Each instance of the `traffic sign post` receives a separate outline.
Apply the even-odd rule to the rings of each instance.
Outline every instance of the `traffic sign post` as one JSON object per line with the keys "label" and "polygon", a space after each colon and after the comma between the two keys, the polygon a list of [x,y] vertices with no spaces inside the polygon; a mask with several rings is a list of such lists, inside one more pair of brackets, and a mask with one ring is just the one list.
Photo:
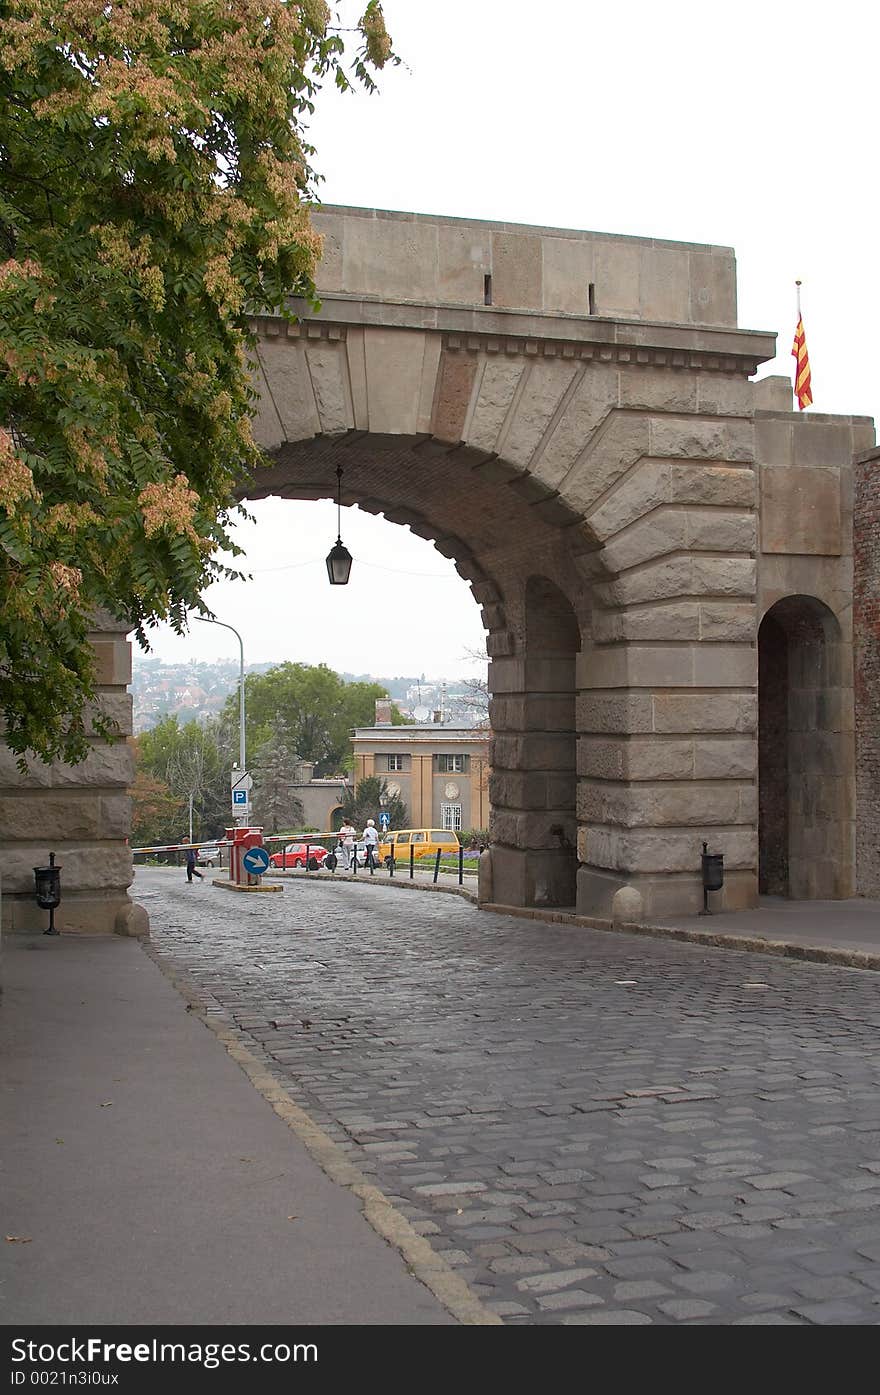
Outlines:
{"label": "traffic sign post", "polygon": [[387,832],[390,824],[390,814],[386,809],[379,812],[379,824],[383,832]]}
{"label": "traffic sign post", "polygon": [[250,796],[253,785],[253,781],[249,772],[234,768],[230,774],[232,815],[244,825],[248,824],[252,813]]}

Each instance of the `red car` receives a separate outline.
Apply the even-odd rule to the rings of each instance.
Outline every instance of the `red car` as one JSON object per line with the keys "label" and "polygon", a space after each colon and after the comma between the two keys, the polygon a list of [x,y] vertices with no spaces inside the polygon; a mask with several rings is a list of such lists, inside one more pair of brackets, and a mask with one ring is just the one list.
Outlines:
{"label": "red car", "polygon": [[270,858],[270,865],[276,869],[302,868],[306,867],[306,856],[308,847],[308,865],[311,870],[319,869],[328,855],[328,850],[320,844],[290,843],[284,850],[273,853]]}

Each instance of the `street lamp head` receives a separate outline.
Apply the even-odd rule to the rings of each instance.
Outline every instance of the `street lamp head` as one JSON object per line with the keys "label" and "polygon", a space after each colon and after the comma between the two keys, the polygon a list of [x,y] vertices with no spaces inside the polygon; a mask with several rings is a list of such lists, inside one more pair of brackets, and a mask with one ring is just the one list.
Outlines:
{"label": "street lamp head", "polygon": [[330,585],[344,585],[348,584],[353,559],[341,541],[341,496],[342,468],[339,464],[336,469],[337,481],[337,540],[326,559],[326,563]]}
{"label": "street lamp head", "polygon": [[349,580],[352,564],[352,556],[342,542],[340,537],[327,556],[326,563],[330,585],[346,585]]}

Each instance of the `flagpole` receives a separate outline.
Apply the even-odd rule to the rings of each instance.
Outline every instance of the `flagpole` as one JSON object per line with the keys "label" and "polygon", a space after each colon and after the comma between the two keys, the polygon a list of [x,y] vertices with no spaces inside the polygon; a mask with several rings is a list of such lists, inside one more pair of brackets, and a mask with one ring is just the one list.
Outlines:
{"label": "flagpole", "polygon": [[797,303],[798,321],[802,320],[800,288],[802,283],[799,279],[795,281],[796,289]]}

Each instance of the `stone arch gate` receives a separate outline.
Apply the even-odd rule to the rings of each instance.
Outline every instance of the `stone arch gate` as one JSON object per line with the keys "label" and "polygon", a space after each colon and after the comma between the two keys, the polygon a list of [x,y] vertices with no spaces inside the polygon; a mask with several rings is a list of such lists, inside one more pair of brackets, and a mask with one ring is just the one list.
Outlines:
{"label": "stone arch gate", "polygon": [[[325,209],[314,219],[326,242],[318,276],[323,308],[296,323],[260,319],[257,437],[273,458],[241,497],[333,498],[341,464],[344,501],[395,520],[434,542],[470,584],[487,632],[492,726],[492,900],[511,905],[575,906],[583,914],[608,916],[617,889],[635,886],[647,916],[691,912],[700,906],[701,841],[725,853],[727,907],[754,903],[758,868],[758,620],[765,544],[773,602],[789,590],[804,595],[803,558],[816,559],[833,609],[846,610],[846,560],[852,553],[846,482],[853,452],[873,446],[872,424],[862,418],[793,417],[788,380],[749,381],[775,350],[775,336],[737,328],[732,249],[354,209]],[[127,898],[131,862],[124,842],[127,753],[97,747],[85,768],[49,773],[5,801],[5,840],[13,853],[12,892],[48,837],[63,853],[74,901],[67,909],[72,927],[137,929],[142,923]],[[108,703],[126,720],[127,642],[109,629],[96,636]],[[7,759],[0,779],[17,785]],[[26,805],[33,822],[13,824]]]}

